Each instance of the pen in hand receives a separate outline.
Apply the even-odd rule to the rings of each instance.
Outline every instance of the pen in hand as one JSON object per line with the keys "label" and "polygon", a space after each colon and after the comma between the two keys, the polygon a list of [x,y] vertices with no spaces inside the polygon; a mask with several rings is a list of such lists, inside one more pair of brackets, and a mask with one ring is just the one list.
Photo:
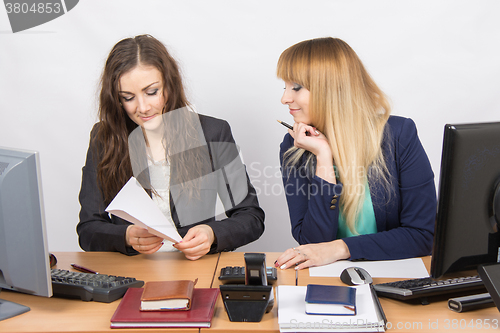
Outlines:
{"label": "pen in hand", "polygon": [[[278,120],[277,120],[279,123],[293,131],[293,127],[285,122]],[[306,132],[306,136],[309,136],[310,135],[309,132]],[[320,134],[316,131],[318,130],[314,131],[317,133],[315,134]]]}
{"label": "pen in hand", "polygon": [[99,274],[99,273],[95,271],[88,268],[86,268],[82,266],[72,263],[71,265],[74,269],[79,271],[81,272],[95,274]]}

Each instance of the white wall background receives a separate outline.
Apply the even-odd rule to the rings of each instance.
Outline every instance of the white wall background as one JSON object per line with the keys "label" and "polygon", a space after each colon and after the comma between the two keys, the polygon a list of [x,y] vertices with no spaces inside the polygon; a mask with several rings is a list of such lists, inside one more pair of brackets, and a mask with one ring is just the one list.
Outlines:
{"label": "white wall background", "polygon": [[238,1],[82,0],[75,8],[60,18],[24,32],[12,34],[5,9],[0,7],[0,146],[37,150],[41,153],[42,176],[50,251],[79,251],[76,232],[79,208],[78,196],[90,129],[95,121],[98,78],[109,50],[121,38],[147,33],[163,41],[181,65],[190,99],[202,113],[229,120],[237,143],[241,146],[245,162],[266,214],[266,231],[259,240],[240,249],[244,251],[282,251],[296,244],[291,236],[287,209],[279,172],[278,150],[285,130],[275,119],[293,122],[287,108],[279,103],[284,84],[275,77],[275,66],[280,53],[289,46],[305,39],[327,36],[340,37],[354,48],[377,83],[392,99],[395,114],[413,118],[417,125],[420,137],[431,161],[438,183],[443,129],[445,123],[500,121],[500,0],[430,0],[408,1],[388,0],[314,1]]}

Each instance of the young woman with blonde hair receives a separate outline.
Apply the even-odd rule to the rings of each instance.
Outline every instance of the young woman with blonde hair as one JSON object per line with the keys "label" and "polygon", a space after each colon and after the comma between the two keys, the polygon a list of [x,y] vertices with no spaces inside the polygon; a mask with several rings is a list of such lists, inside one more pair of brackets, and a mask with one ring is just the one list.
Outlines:
{"label": "young woman with blonde hair", "polygon": [[327,264],[342,259],[364,259],[371,260],[396,259],[427,255],[431,253],[436,209],[436,197],[433,172],[426,154],[419,140],[414,122],[410,119],[390,115],[390,106],[387,98],[370,76],[356,54],[348,44],[338,38],[319,38],[301,42],[285,50],[278,61],[277,74],[286,83],[282,103],[287,105],[295,123],[281,144],[280,159],[293,236],[301,246],[285,251],[278,259],[275,266],[303,268]]}

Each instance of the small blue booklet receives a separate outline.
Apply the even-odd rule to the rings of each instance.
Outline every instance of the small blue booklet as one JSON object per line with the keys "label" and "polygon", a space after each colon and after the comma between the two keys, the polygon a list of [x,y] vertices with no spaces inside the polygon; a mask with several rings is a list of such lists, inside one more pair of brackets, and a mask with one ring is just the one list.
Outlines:
{"label": "small blue booklet", "polygon": [[356,315],[356,288],[344,286],[307,284],[306,298],[305,296],[306,305],[305,309],[307,314],[316,315]]}

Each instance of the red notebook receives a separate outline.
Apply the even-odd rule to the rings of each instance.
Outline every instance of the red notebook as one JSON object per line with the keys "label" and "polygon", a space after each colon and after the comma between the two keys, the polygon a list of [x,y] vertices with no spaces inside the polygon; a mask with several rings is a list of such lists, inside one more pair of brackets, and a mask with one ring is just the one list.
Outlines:
{"label": "red notebook", "polygon": [[140,311],[141,296],[143,292],[143,288],[129,288],[117,308],[111,319],[111,328],[157,328],[180,327],[210,327],[217,299],[219,292],[219,288],[195,288],[193,292],[191,309],[187,311]]}

